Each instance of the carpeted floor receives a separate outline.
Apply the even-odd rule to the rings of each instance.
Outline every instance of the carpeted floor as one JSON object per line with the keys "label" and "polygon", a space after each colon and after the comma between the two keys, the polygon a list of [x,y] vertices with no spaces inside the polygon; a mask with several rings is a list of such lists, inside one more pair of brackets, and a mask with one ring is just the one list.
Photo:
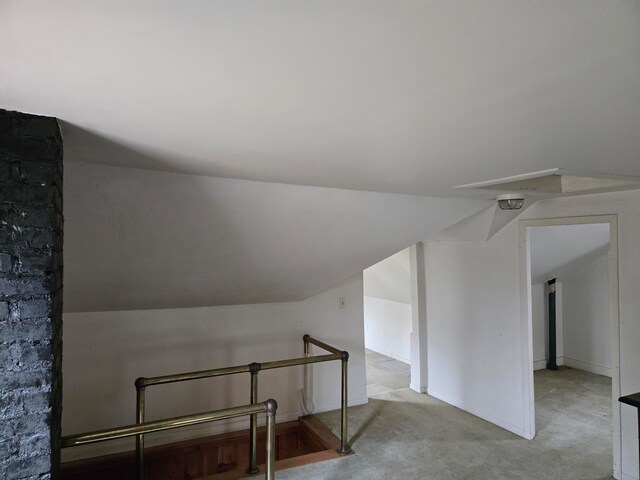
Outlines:
{"label": "carpeted floor", "polygon": [[367,375],[367,393],[368,397],[403,388],[408,388],[410,383],[410,365],[378,353],[368,349],[365,352]]}
{"label": "carpeted floor", "polygon": [[[418,394],[408,389],[408,366],[369,351],[367,357],[370,404],[351,408],[349,426],[354,455],[276,473],[279,480],[307,479],[320,480],[340,479],[475,480],[607,480],[612,479],[611,410],[611,382],[608,378],[568,368],[553,372],[543,370],[535,373],[537,435],[534,440],[528,441],[456,408],[423,394]],[[339,410],[318,415],[336,433],[339,429]]]}

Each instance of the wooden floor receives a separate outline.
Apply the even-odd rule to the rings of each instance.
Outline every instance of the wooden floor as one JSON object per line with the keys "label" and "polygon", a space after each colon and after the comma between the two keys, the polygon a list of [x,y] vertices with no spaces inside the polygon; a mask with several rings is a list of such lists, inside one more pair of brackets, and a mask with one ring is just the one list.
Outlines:
{"label": "wooden floor", "polygon": [[[248,431],[243,431],[173,443],[145,450],[145,479],[150,480],[232,480],[246,477],[249,453]],[[317,419],[311,417],[276,425],[276,471],[338,457],[339,439]],[[134,480],[134,452],[127,453],[119,454],[65,463],[62,466],[62,480]],[[261,473],[256,476],[264,475],[266,430],[261,427],[258,431],[258,444],[257,455]]]}

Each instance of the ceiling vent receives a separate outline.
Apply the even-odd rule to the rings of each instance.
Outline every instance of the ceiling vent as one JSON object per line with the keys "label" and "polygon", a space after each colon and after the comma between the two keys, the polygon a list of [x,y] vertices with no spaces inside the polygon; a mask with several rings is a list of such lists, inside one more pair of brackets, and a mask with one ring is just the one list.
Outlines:
{"label": "ceiling vent", "polygon": [[607,191],[640,188],[640,178],[634,177],[617,176],[595,173],[581,173],[559,169],[550,169],[521,175],[463,185],[455,187],[461,189],[480,189],[529,193],[534,194],[574,194],[601,191]]}

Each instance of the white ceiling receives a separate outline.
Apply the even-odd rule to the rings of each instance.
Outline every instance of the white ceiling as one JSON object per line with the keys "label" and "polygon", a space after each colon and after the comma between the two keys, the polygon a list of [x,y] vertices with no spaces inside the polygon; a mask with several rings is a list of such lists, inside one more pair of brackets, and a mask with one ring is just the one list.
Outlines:
{"label": "white ceiling", "polygon": [[542,283],[554,278],[569,274],[589,265],[598,258],[608,253],[610,238],[610,224],[587,224],[585,225],[570,225],[535,227],[530,227],[530,246],[532,283]]}
{"label": "white ceiling", "polygon": [[407,304],[411,304],[411,280],[410,249],[407,248],[395,254],[368,268],[363,271],[363,288],[365,296],[379,298]]}
{"label": "white ceiling", "polygon": [[450,190],[452,186],[551,168],[640,176],[640,2],[610,0],[468,1],[274,0],[270,1],[84,0],[32,1],[4,0],[0,7],[0,107],[55,116],[65,121],[66,160],[287,183],[426,195],[470,195]]}

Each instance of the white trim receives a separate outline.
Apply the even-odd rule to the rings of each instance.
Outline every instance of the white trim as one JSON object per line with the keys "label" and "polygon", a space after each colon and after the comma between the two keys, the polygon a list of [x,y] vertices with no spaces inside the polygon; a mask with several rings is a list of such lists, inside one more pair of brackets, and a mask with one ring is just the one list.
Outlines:
{"label": "white trim", "polygon": [[629,476],[622,477],[621,466],[622,441],[621,436],[621,406],[617,400],[620,395],[620,327],[619,304],[619,264],[618,241],[618,214],[609,215],[595,215],[568,217],[559,217],[524,220],[519,221],[520,235],[521,281],[521,316],[521,328],[525,338],[524,343],[522,363],[524,378],[529,379],[522,384],[525,395],[529,389],[531,395],[526,395],[523,403],[525,423],[531,422],[535,433],[535,410],[533,396],[532,324],[531,299],[530,285],[531,281],[530,260],[529,227],[608,223],[610,227],[609,276],[610,310],[610,336],[612,360],[611,374],[612,382],[612,414],[613,476],[617,479],[639,480]]}
{"label": "white trim", "polygon": [[[640,182],[640,177],[621,175],[615,175],[598,172],[591,172],[575,170],[570,170],[559,168],[553,168],[544,170],[495,179],[456,186],[452,188],[459,189],[486,188],[495,187],[494,190],[505,190],[501,188],[502,184],[534,179],[555,175],[564,176],[571,176],[598,179],[627,181],[630,182]],[[536,193],[540,196],[540,191]]]}
{"label": "white trim", "polygon": [[379,348],[365,343],[365,348],[367,349],[383,355],[402,362],[408,365],[411,365],[410,359],[407,359],[397,354],[390,352],[388,352],[384,349]]}
{"label": "white trim", "polygon": [[522,385],[523,411],[523,437],[533,439],[536,433],[535,416],[534,382],[532,316],[531,283],[530,241],[530,232],[526,225],[520,220],[519,227],[520,273],[521,295],[521,317],[520,321],[521,331],[521,369],[523,381]]}
{"label": "white trim", "polygon": [[519,426],[510,423],[475,408],[464,402],[460,402],[455,399],[430,390],[429,395],[435,398],[465,411],[475,416],[500,427],[519,436],[529,439],[533,439],[533,436],[529,436],[525,430]]}
{"label": "white trim", "polygon": [[506,183],[512,183],[518,181],[533,179],[553,175],[567,174],[559,168],[553,168],[551,169],[543,170],[524,174],[520,174],[502,178],[489,180],[456,186],[453,188],[458,189],[485,188],[495,186],[497,190],[500,190],[500,185]]}
{"label": "white trim", "polygon": [[632,476],[625,473],[622,473],[621,477],[621,480],[639,480],[638,477]]}
{"label": "white trim", "polygon": [[534,371],[542,370],[546,368],[546,359],[542,359],[544,360],[538,360],[533,362],[533,367]]}
{"label": "white trim", "polygon": [[611,377],[612,373],[612,368],[583,361],[575,359],[569,357],[565,357],[564,365],[573,368],[604,376]]}
{"label": "white trim", "polygon": [[409,387],[412,391],[423,394],[423,393],[426,394],[428,393],[427,388],[423,386],[413,384],[411,382]]}
{"label": "white trim", "polygon": [[[537,360],[533,362],[534,367],[534,371],[545,369],[546,369],[547,360],[545,359],[541,359],[543,360]],[[565,357],[561,356],[557,357],[556,358],[556,363],[559,367],[560,366],[566,365],[565,361]]]}
{"label": "white trim", "polygon": [[414,386],[413,391],[426,392],[428,387],[427,323],[426,282],[425,266],[427,258],[423,242],[418,242],[410,247],[411,296],[412,331],[410,335],[410,348],[411,382]]}
{"label": "white trim", "polygon": [[621,384],[620,365],[621,361],[620,342],[620,323],[619,272],[618,215],[610,215],[610,248],[608,260],[609,267],[610,305],[610,339],[612,359],[611,367],[612,391],[613,455],[613,470],[615,478],[621,478],[621,461],[622,443],[621,420],[621,404],[617,401],[621,394]]}

